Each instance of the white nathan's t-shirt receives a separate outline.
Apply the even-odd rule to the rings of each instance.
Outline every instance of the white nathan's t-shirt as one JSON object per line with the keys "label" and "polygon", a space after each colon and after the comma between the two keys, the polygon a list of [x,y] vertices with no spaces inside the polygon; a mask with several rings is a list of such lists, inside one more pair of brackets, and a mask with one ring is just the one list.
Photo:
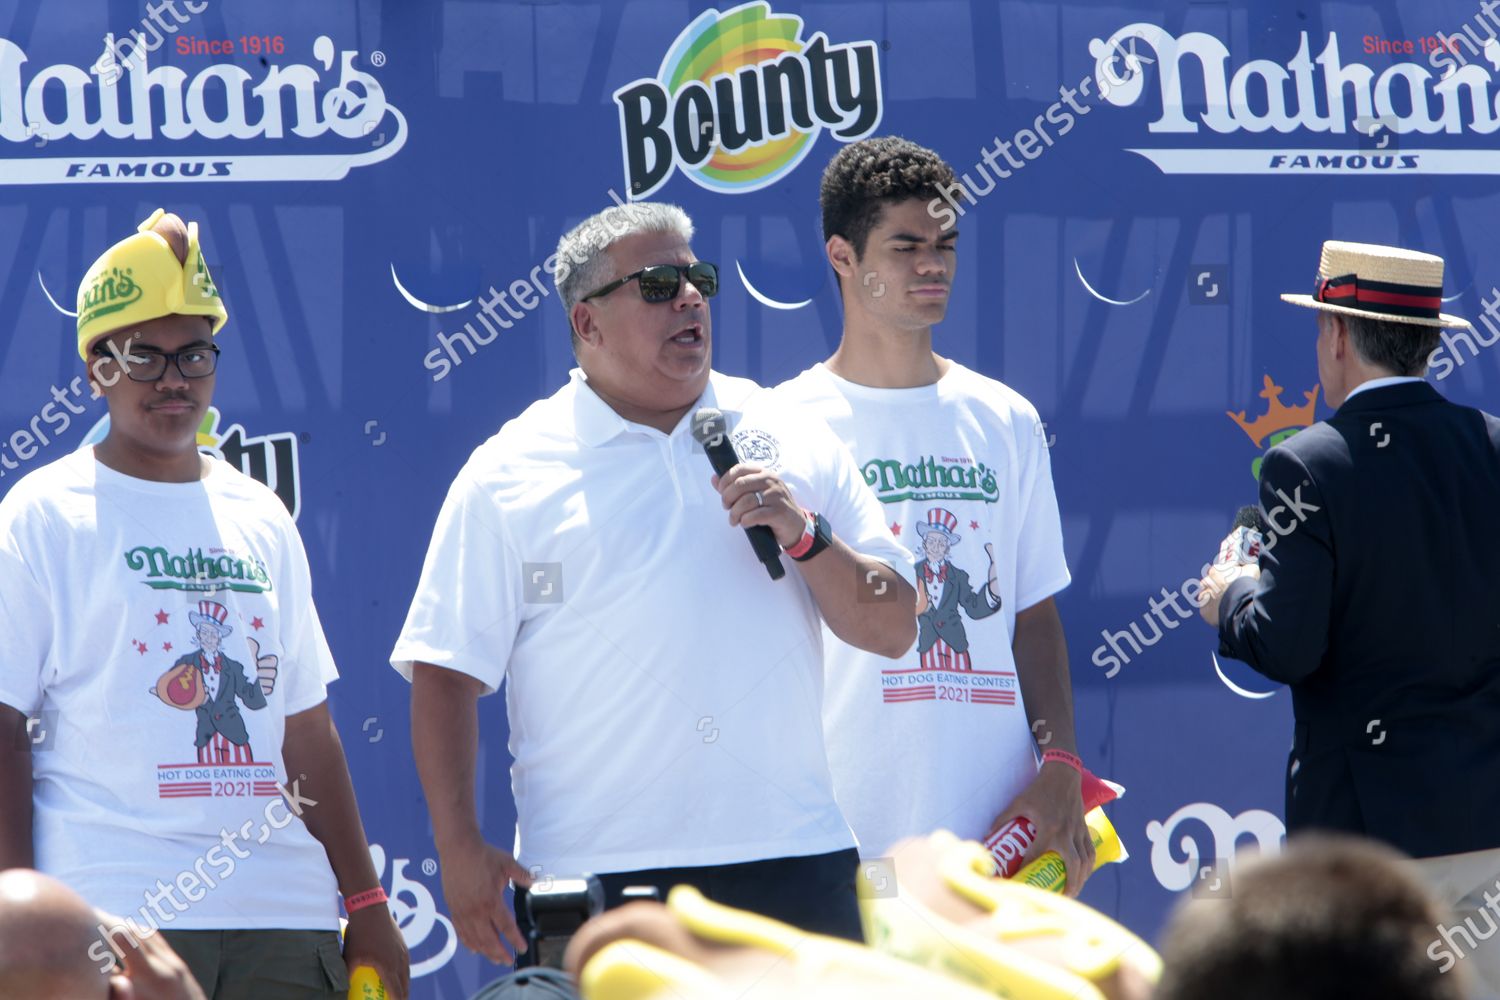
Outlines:
{"label": "white nathan's t-shirt", "polygon": [[[505,682],[520,864],[555,875],[714,865],[826,853],[855,845],[835,802],[823,744],[821,619],[796,564],[784,556],[785,578],[772,582],[721,505],[709,461],[690,434],[691,410],[669,434],[619,418],[576,371],[562,391],[534,404],[477,449],[453,482],[437,522],[411,610],[392,654],[393,666],[409,679],[415,660],[477,677],[492,692]],[[714,373],[700,405],[721,408],[740,456],[778,474],[803,506],[822,512],[840,540],[910,576],[911,560],[885,527],[884,513],[862,482],[852,458],[825,425],[751,382]]]}
{"label": "white nathan's t-shirt", "polygon": [[853,452],[867,485],[884,506],[888,526],[915,555],[918,585],[926,589],[929,609],[919,616],[919,642],[903,661],[893,662],[851,647],[825,631],[827,655],[826,740],[838,798],[866,857],[879,856],[898,840],[945,827],[966,838],[981,839],[997,814],[1036,774],[1035,756],[1011,647],[1016,613],[1054,594],[1069,582],[1046,442],[1036,409],[1012,389],[955,363],[936,384],[906,389],[878,389],[850,383],[818,364],[779,388],[820,415]]}
{"label": "white nathan's t-shirt", "polygon": [[[337,673],[311,598],[309,567],[296,527],[275,493],[219,460],[198,483],[160,483],[131,478],[99,464],[88,447],[28,474],[0,502],[0,618],[5,628],[5,654],[0,659],[0,701],[32,717],[36,861],[39,869],[66,882],[93,905],[141,924],[170,929],[336,929],[338,888],[322,846],[289,811],[277,785],[287,780],[281,754],[285,718],[320,704]],[[272,692],[265,695],[258,674],[275,668]]]}

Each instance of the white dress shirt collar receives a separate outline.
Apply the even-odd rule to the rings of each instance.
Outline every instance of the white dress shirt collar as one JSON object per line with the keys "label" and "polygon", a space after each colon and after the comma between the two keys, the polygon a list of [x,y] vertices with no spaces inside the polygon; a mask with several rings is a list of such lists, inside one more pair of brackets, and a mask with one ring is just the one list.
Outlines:
{"label": "white dress shirt collar", "polygon": [[1362,383],[1349,392],[1344,401],[1346,403],[1357,394],[1364,391],[1403,383],[1424,381],[1423,377],[1409,376],[1388,376],[1371,379]]}

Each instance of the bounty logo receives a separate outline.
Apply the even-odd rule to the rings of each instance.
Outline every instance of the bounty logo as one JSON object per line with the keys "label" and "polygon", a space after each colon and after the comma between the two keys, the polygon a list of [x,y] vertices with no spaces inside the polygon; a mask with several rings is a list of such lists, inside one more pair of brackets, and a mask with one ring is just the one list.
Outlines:
{"label": "bounty logo", "polygon": [[65,63],[42,67],[25,77],[28,54],[14,42],[0,36],[0,185],[244,181],[306,181],[343,179],[351,168],[385,161],[405,146],[407,120],[386,98],[380,81],[356,66],[357,50],[336,51],[334,41],[326,34],[312,41],[312,63],[275,63],[259,68],[259,80],[235,62],[211,63],[191,76],[179,66],[149,67],[149,52],[140,46],[123,65],[114,61],[112,36],[106,36],[104,55],[86,68]]}
{"label": "bounty logo", "polygon": [[[221,432],[219,428],[221,416],[217,407],[210,406],[196,434],[196,439],[200,452],[223,460],[274,491],[295,521],[300,511],[300,472],[297,435],[288,432],[251,437],[238,422]],[[110,422],[106,413],[85,436],[78,447],[90,447],[102,441],[108,433]]]}
{"label": "bounty logo", "polygon": [[794,170],[811,149],[823,127],[831,128],[836,138],[848,142],[868,136],[880,122],[882,111],[877,44],[871,40],[833,45],[821,31],[804,41],[800,16],[773,13],[765,0],[756,0],[723,12],[709,9],[692,21],[671,44],[655,78],[640,79],[614,92],[620,117],[627,190],[631,199],[646,198],[665,183],[676,167],[700,186],[723,193],[745,193],[765,187]]}
{"label": "bounty logo", "polygon": [[[1185,140],[1126,150],[1146,158],[1165,174],[1308,174],[1429,173],[1482,175],[1500,174],[1500,155],[1492,136],[1500,127],[1499,85],[1490,65],[1449,56],[1457,35],[1423,40],[1411,50],[1428,54],[1423,61],[1404,60],[1384,52],[1387,64],[1374,66],[1341,57],[1339,35],[1331,31],[1315,56],[1307,31],[1300,34],[1300,44],[1285,62],[1262,58],[1235,63],[1227,46],[1216,36],[1198,31],[1177,36],[1155,24],[1140,22],[1124,25],[1107,38],[1088,42],[1098,78],[1104,79],[1118,53],[1142,43],[1154,49],[1155,64],[1156,101],[1148,99],[1147,72],[1140,70],[1100,90],[1107,102],[1123,109],[1142,101],[1158,115],[1146,128],[1153,137]],[[1268,135],[1263,145],[1247,148],[1246,137]],[[1208,133],[1236,137],[1222,146]]]}
{"label": "bounty logo", "polygon": [[1264,451],[1283,442],[1315,421],[1316,402],[1321,386],[1317,385],[1304,393],[1306,402],[1299,406],[1287,406],[1281,403],[1280,396],[1286,390],[1276,384],[1269,375],[1264,375],[1264,387],[1258,395],[1267,401],[1266,412],[1252,421],[1246,420],[1246,411],[1226,413],[1246,434],[1263,453],[1252,462],[1251,470],[1255,480],[1259,480]]}

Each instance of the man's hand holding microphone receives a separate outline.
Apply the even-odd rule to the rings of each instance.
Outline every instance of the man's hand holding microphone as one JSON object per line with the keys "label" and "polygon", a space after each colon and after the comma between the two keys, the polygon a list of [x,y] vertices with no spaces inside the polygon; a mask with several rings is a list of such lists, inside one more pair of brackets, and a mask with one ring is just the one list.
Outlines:
{"label": "man's hand holding microphone", "polygon": [[1210,564],[1209,573],[1200,582],[1200,614],[1206,623],[1218,628],[1220,602],[1229,585],[1239,578],[1259,579],[1259,557],[1264,545],[1264,539],[1271,529],[1257,506],[1241,507],[1236,517],[1231,531],[1225,538],[1214,561]]}

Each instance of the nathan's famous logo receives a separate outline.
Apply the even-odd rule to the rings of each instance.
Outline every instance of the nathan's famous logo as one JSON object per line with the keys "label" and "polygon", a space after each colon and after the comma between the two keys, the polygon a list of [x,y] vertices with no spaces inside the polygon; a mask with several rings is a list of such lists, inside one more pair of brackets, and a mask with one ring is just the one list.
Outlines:
{"label": "nathan's famous logo", "polygon": [[134,269],[113,267],[106,272],[100,272],[85,293],[82,314],[77,321],[81,326],[99,317],[121,310],[140,299],[143,293],[141,287],[130,278]]}
{"label": "nathan's famous logo", "polygon": [[[221,418],[218,408],[210,406],[196,434],[199,451],[223,460],[273,490],[295,520],[300,512],[300,472],[297,435],[287,432],[250,436],[238,422],[221,431],[219,425]],[[79,447],[91,447],[104,439],[109,429],[109,418],[107,413],[85,436]]]}
{"label": "nathan's famous logo", "polygon": [[1316,385],[1304,394],[1305,404],[1297,406],[1287,406],[1281,403],[1280,397],[1284,389],[1276,384],[1270,376],[1266,375],[1259,396],[1267,401],[1266,412],[1252,421],[1247,421],[1245,411],[1226,413],[1251,439],[1262,452],[1252,463],[1251,472],[1258,481],[1264,451],[1286,440],[1315,421],[1315,409],[1320,386]]}
{"label": "nathan's famous logo", "polygon": [[[176,65],[149,66],[150,49],[137,45],[123,62],[116,62],[114,36],[106,37],[103,57],[86,68],[64,63],[38,68],[26,78],[27,53],[14,42],[0,37],[0,140],[15,145],[24,155],[0,159],[0,185],[93,182],[338,180],[351,168],[385,160],[401,149],[408,133],[405,118],[386,98],[380,81],[356,66],[357,50],[338,51],[326,34],[313,40],[311,63],[260,62],[258,79],[236,62],[212,63],[192,74]],[[199,140],[190,147],[192,154],[203,154],[206,144],[216,147],[206,155],[188,155],[171,147],[189,138]]]}
{"label": "nathan's famous logo", "polygon": [[206,554],[202,548],[193,548],[174,554],[162,546],[138,546],[124,552],[125,563],[132,570],[146,573],[143,583],[156,590],[207,591],[227,590],[250,593],[264,593],[274,589],[263,561],[252,555],[242,557],[223,550],[211,550]]}
{"label": "nathan's famous logo", "polygon": [[[1119,51],[1144,43],[1155,51],[1154,65],[1160,115],[1147,126],[1153,136],[1197,136],[1203,127],[1218,135],[1280,133],[1263,148],[1247,148],[1240,138],[1229,147],[1198,145],[1131,149],[1167,173],[1245,174],[1399,171],[1468,174],[1500,174],[1500,153],[1489,138],[1475,148],[1413,148],[1401,137],[1414,134],[1430,145],[1437,134],[1489,136],[1500,128],[1496,80],[1488,61],[1500,48],[1485,47],[1486,60],[1469,61],[1480,49],[1461,34],[1420,39],[1421,45],[1362,45],[1363,50],[1389,56],[1421,51],[1425,61],[1397,60],[1375,67],[1341,57],[1338,34],[1331,32],[1315,56],[1307,33],[1302,31],[1298,48],[1285,62],[1261,58],[1236,63],[1225,43],[1213,35],[1195,31],[1178,36],[1155,24],[1137,22],[1123,26],[1106,39],[1091,39],[1088,52],[1096,59],[1096,75],[1104,73]],[[1119,108],[1135,104],[1146,95],[1147,71],[1141,69],[1107,91],[1106,100]],[[1326,134],[1335,148],[1302,148],[1291,144]]]}
{"label": "nathan's famous logo", "polygon": [[998,487],[995,470],[971,459],[940,459],[930,456],[913,464],[904,464],[894,459],[874,459],[865,463],[861,470],[865,481],[884,504],[911,500],[956,499],[995,503],[998,498]]}
{"label": "nathan's famous logo", "polygon": [[675,166],[704,188],[727,193],[743,193],[765,187],[793,170],[811,149],[824,126],[846,143],[869,135],[879,123],[882,113],[877,45],[872,40],[833,45],[821,31],[803,40],[801,17],[773,13],[765,0],[756,0],[723,12],[709,9],[692,21],[670,46],[655,77],[638,80],[613,93],[619,108],[628,195],[633,199],[645,198],[667,181]]}

